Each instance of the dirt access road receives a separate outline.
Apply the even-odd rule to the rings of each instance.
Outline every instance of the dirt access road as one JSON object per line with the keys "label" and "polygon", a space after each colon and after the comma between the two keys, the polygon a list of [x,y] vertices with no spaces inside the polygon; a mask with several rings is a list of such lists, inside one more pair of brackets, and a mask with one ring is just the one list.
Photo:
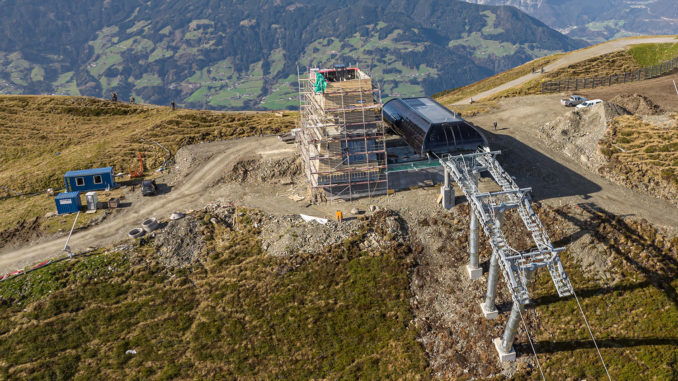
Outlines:
{"label": "dirt access road", "polygon": [[[560,95],[541,95],[503,99],[498,102],[498,107],[490,112],[468,119],[477,126],[484,129],[490,141],[491,148],[501,150],[500,161],[509,173],[515,177],[519,186],[532,187],[534,198],[553,206],[568,204],[591,204],[599,206],[618,215],[627,215],[645,219],[657,225],[667,228],[675,233],[678,228],[678,209],[666,201],[633,191],[623,186],[616,184],[589,170],[563,153],[549,148],[538,132],[541,126],[573,111],[559,104]],[[498,123],[497,131],[492,130],[494,120]]]}
{"label": "dirt access road", "polygon": [[[614,40],[599,44],[593,46],[568,53],[559,59],[545,66],[544,71],[549,72],[598,56],[627,48],[632,45],[648,43],[665,43],[678,42],[678,36],[649,36],[647,37],[633,37]],[[487,91],[477,94],[472,97],[461,100],[454,104],[469,104],[472,98],[479,100],[488,97],[505,90],[522,84],[533,79],[541,77],[542,73],[531,73],[524,76]]]}
{"label": "dirt access road", "polygon": [[[198,151],[209,159],[200,164],[169,193],[143,199],[114,217],[84,231],[74,233],[69,244],[74,252],[81,251],[89,247],[103,247],[123,240],[130,229],[140,226],[142,221],[150,217],[165,219],[175,211],[183,211],[202,208],[205,204],[219,200],[241,202],[251,206],[274,211],[284,214],[298,213],[298,204],[286,197],[274,197],[280,190],[273,187],[264,185],[250,189],[234,183],[221,184],[225,176],[237,162],[249,157],[256,157],[294,154],[294,146],[281,143],[275,136],[263,138],[251,138],[195,145],[189,148]],[[62,237],[19,249],[0,251],[0,274],[56,256],[63,256],[63,249],[66,239]],[[323,215],[326,213],[309,206],[306,213]]]}
{"label": "dirt access road", "polygon": [[[343,210],[346,216],[353,206],[365,211],[372,204],[395,210],[415,220],[431,215],[439,206],[434,203],[439,189],[433,187],[401,192],[389,196],[319,205],[308,205],[306,201],[297,202],[288,197],[293,194],[303,196],[305,192],[304,180],[300,176],[293,184],[281,184],[277,182],[241,182],[228,180],[235,165],[243,161],[294,157],[295,146],[282,143],[275,137],[243,139],[195,145],[183,148],[191,155],[198,158],[189,172],[180,176],[171,192],[151,198],[145,198],[115,217],[89,229],[75,233],[71,239],[70,246],[76,252],[89,247],[105,247],[124,240],[129,230],[140,225],[143,220],[150,217],[165,219],[173,212],[200,208],[215,201],[232,202],[236,205],[260,209],[268,213],[280,215],[302,213],[331,219],[336,210]],[[487,131],[492,149],[502,149],[500,160],[520,186],[533,187],[534,198],[554,206],[584,203],[594,204],[620,215],[631,215],[647,219],[651,222],[675,230],[678,225],[678,210],[666,202],[637,193],[609,181],[586,169],[561,153],[552,151],[540,140],[536,131],[540,125],[570,111],[560,106],[557,96],[535,96],[505,99],[491,112],[469,120]],[[17,249],[0,252],[0,274],[56,256],[63,256],[64,237]],[[492,131],[491,126],[496,119],[499,125],[498,131]]]}

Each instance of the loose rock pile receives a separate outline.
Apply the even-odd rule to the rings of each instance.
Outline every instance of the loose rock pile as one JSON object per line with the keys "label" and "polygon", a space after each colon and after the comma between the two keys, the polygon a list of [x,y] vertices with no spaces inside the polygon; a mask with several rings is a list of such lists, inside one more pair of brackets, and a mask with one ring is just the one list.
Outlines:
{"label": "loose rock pile", "polygon": [[317,222],[306,222],[297,216],[271,216],[263,221],[260,226],[261,230],[262,249],[272,256],[286,256],[298,253],[304,253],[315,254],[320,252],[328,246],[339,243],[355,234],[362,222],[355,220],[350,220],[342,222],[330,221],[324,225]]}
{"label": "loose rock pile", "polygon": [[155,245],[157,249],[158,260],[166,267],[171,268],[180,268],[187,267],[198,261],[199,256],[205,246],[204,240],[199,227],[198,221],[193,216],[188,216],[178,220],[170,220],[165,227],[157,231],[155,237]]}
{"label": "loose rock pile", "polygon": [[258,160],[252,159],[240,161],[234,165],[231,173],[227,176],[228,180],[238,182],[292,182],[294,178],[301,173],[301,163],[298,157],[294,156],[292,157],[286,157],[278,159],[270,159]]}
{"label": "loose rock pile", "polygon": [[595,171],[606,162],[605,157],[599,153],[598,143],[604,136],[609,122],[617,116],[630,114],[627,110],[615,104],[606,102],[589,108],[574,110],[566,115],[544,125],[539,130],[544,142],[553,149],[564,153],[591,170]]}
{"label": "loose rock pile", "polygon": [[611,102],[622,107],[630,113],[642,115],[658,115],[664,113],[664,110],[650,99],[640,94],[624,94],[614,97]]}

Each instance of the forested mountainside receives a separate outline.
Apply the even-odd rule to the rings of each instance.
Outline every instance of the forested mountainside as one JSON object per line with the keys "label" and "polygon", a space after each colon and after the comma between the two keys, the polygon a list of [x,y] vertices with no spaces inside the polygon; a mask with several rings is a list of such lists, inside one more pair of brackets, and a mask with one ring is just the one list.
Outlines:
{"label": "forested mountainside", "polygon": [[180,106],[213,109],[278,109],[296,107],[297,65],[303,70],[310,66],[338,63],[358,64],[379,80],[384,96],[411,96],[427,94],[467,84],[537,57],[584,46],[584,42],[566,37],[513,7],[494,7],[444,0],[394,0],[375,3],[367,0],[190,1],[74,0],[67,2],[46,2],[38,0],[0,0],[0,93],[89,95],[108,97],[114,90],[123,101],[133,95],[138,102],[166,104],[173,100]]}
{"label": "forested mountainside", "polygon": [[586,0],[464,0],[470,3],[490,5],[506,5],[516,7],[571,37],[584,39],[588,41],[595,42],[634,35],[675,34],[678,30],[678,1],[674,0],[598,0],[594,1]]}

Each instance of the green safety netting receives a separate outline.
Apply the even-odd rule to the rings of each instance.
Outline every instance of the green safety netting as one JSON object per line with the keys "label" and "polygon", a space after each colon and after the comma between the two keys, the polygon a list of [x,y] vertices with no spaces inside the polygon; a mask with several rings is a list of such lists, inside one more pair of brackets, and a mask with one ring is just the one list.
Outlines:
{"label": "green safety netting", "polygon": [[429,168],[440,166],[442,165],[439,161],[435,161],[421,160],[422,161],[408,162],[410,163],[392,164],[388,165],[387,173],[415,170]]}
{"label": "green safety netting", "polygon": [[327,83],[324,77],[320,72],[316,72],[315,89],[315,93],[321,92],[325,93],[324,92],[327,86]]}

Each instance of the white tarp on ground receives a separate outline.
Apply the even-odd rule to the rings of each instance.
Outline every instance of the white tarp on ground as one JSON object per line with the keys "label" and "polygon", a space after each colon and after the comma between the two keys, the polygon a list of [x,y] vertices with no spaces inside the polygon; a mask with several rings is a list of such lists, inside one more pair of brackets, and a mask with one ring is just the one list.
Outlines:
{"label": "white tarp on ground", "polygon": [[311,216],[302,214],[300,214],[301,218],[305,221],[308,222],[315,221],[321,224],[325,225],[328,221],[328,219]]}

